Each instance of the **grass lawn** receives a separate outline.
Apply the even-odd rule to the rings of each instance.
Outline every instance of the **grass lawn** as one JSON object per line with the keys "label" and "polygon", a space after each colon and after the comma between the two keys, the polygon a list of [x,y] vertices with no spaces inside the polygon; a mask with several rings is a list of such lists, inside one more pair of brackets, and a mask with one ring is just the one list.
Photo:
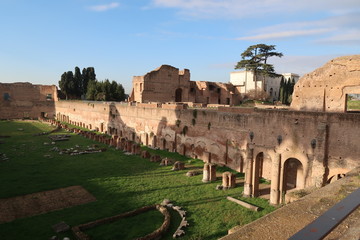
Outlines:
{"label": "grass lawn", "polygon": [[351,111],[351,110],[355,110],[359,111],[360,109],[360,100],[348,100],[347,103],[347,109]]}
{"label": "grass lawn", "polygon": [[[138,156],[126,156],[121,151],[108,147],[107,152],[73,156],[60,154],[49,150],[55,146],[59,148],[69,148],[77,145],[85,147],[97,143],[101,148],[106,146],[72,133],[69,141],[56,142],[56,145],[44,145],[45,142],[51,142],[47,135],[32,136],[37,133],[52,130],[52,127],[38,122],[32,122],[0,121],[0,136],[9,135],[9,138],[0,138],[0,152],[8,157],[9,161],[0,161],[0,199],[13,197],[71,186],[80,185],[96,197],[97,201],[85,204],[0,224],[0,236],[6,240],[35,239],[47,239],[54,235],[73,238],[71,231],[57,235],[50,226],[63,221],[73,226],[130,211],[145,206],[159,203],[166,198],[170,200],[187,211],[187,219],[190,225],[185,229],[186,235],[180,239],[216,239],[227,234],[227,230],[236,225],[248,223],[274,210],[266,200],[253,198],[244,200],[264,208],[259,212],[253,212],[227,200],[227,195],[241,199],[242,186],[224,191],[215,190],[216,185],[222,184],[220,179],[213,183],[202,183],[202,174],[189,178],[184,175],[189,169],[202,168],[203,164],[200,160],[192,160],[178,154],[155,150],[150,151],[176,160],[185,161],[187,170],[179,171],[171,171],[171,166],[162,167]],[[162,215],[156,211],[150,211],[139,215],[117,221],[111,224],[101,226],[85,231],[95,240],[111,239],[131,239],[144,236],[159,227],[163,221]],[[164,239],[171,239],[180,222],[180,218],[177,213],[172,212],[172,222],[167,235]],[[226,171],[226,168],[218,168],[218,171]],[[63,131],[55,134],[70,134]]]}

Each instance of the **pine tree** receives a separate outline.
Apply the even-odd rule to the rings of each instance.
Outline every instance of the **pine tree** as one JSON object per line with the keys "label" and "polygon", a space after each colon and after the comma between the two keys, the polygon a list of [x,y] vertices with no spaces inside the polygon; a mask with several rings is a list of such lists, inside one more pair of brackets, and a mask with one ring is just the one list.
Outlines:
{"label": "pine tree", "polygon": [[[263,76],[262,88],[264,86],[265,76],[275,77],[279,76],[275,71],[273,65],[267,63],[268,58],[273,56],[282,57],[283,54],[275,51],[275,45],[258,44],[250,46],[241,54],[242,60],[237,63],[234,69],[244,69],[247,71],[249,70],[253,72],[254,79],[255,85],[255,98],[257,94],[257,80],[256,78],[258,73]],[[260,90],[265,90],[264,88]]]}

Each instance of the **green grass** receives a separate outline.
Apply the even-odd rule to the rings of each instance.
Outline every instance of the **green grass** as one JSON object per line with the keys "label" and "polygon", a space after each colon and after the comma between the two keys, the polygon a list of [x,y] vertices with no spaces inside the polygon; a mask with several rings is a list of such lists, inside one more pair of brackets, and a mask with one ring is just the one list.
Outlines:
{"label": "green grass", "polygon": [[[127,156],[113,148],[108,148],[107,152],[73,156],[60,155],[56,152],[49,151],[55,145],[44,145],[44,142],[51,142],[47,135],[33,137],[33,134],[52,130],[50,126],[37,122],[22,122],[0,121],[0,135],[8,135],[12,137],[0,139],[5,143],[0,144],[0,153],[4,153],[9,157],[9,161],[0,161],[0,198],[8,198],[38,192],[76,185],[81,185],[98,199],[94,202],[23,219],[18,219],[9,223],[0,224],[0,236],[6,236],[6,240],[17,239],[46,239],[56,234],[52,231],[51,226],[59,222],[64,221],[73,226],[137,209],[144,206],[159,203],[166,197],[187,211],[187,216],[190,226],[185,229],[186,235],[181,239],[216,239],[227,234],[227,230],[235,225],[248,223],[274,210],[266,200],[253,198],[249,199],[241,198],[242,186],[224,191],[215,190],[216,185],[221,184],[221,178],[212,183],[202,183],[202,174],[190,178],[185,176],[186,172],[191,169],[202,169],[203,163],[199,160],[195,160],[173,153],[150,149],[151,152],[180,161],[185,161],[187,170],[179,171],[171,171],[171,166],[162,167],[138,156]],[[150,233],[162,224],[163,218],[159,213],[150,211],[134,217],[94,228],[87,231],[95,240],[110,239],[130,239]],[[71,140],[62,142],[57,142],[55,146],[62,148],[69,148],[78,145],[85,147],[97,143],[101,148],[106,146],[71,133]],[[228,195],[245,200],[264,209],[259,212],[253,212],[227,200]],[[170,229],[164,239],[171,239],[180,222],[180,218],[177,213],[172,212],[172,221]],[[62,234],[58,234],[59,237],[67,236],[74,239],[70,231]],[[230,169],[222,167],[218,171],[227,171]],[[70,134],[62,131],[54,134]],[[237,177],[244,177],[239,172]]]}
{"label": "green grass", "polygon": [[360,100],[348,100],[347,103],[347,109],[350,110],[360,110]]}

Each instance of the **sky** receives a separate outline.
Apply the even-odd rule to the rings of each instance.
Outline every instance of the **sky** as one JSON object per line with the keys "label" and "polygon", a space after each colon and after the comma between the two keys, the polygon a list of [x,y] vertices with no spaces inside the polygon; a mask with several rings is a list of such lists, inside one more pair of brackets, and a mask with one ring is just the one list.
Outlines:
{"label": "sky", "polygon": [[131,91],[132,77],[146,74],[164,64],[168,64],[180,69],[189,69],[193,81],[229,82],[231,73],[237,62],[241,60],[241,53],[252,45],[262,43],[276,46],[276,50],[284,54],[283,58],[270,58],[268,63],[273,64],[278,73],[292,72],[301,75],[311,72],[333,58],[346,55],[360,54],[360,0],[211,0],[20,0],[0,0],[0,82],[6,83],[17,82],[30,82],[34,84],[57,85],[62,73],[68,71],[74,71],[74,68],[94,67],[98,81],[114,80],[124,86],[126,93]]}

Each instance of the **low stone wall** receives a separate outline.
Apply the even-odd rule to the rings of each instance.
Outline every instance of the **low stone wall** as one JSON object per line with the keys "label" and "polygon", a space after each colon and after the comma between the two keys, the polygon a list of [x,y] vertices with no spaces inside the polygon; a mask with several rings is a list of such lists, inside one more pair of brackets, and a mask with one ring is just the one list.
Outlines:
{"label": "low stone wall", "polygon": [[72,231],[78,240],[90,240],[89,236],[82,231],[93,228],[97,226],[110,223],[118,220],[122,218],[134,216],[148,211],[156,209],[160,211],[164,216],[164,221],[160,228],[157,229],[153,232],[143,237],[136,239],[139,240],[150,240],[160,238],[163,233],[165,233],[170,225],[170,214],[166,208],[160,205],[153,205],[149,206],[146,206],[135,210],[110,217],[101,219],[91,222],[79,225],[72,228]]}

